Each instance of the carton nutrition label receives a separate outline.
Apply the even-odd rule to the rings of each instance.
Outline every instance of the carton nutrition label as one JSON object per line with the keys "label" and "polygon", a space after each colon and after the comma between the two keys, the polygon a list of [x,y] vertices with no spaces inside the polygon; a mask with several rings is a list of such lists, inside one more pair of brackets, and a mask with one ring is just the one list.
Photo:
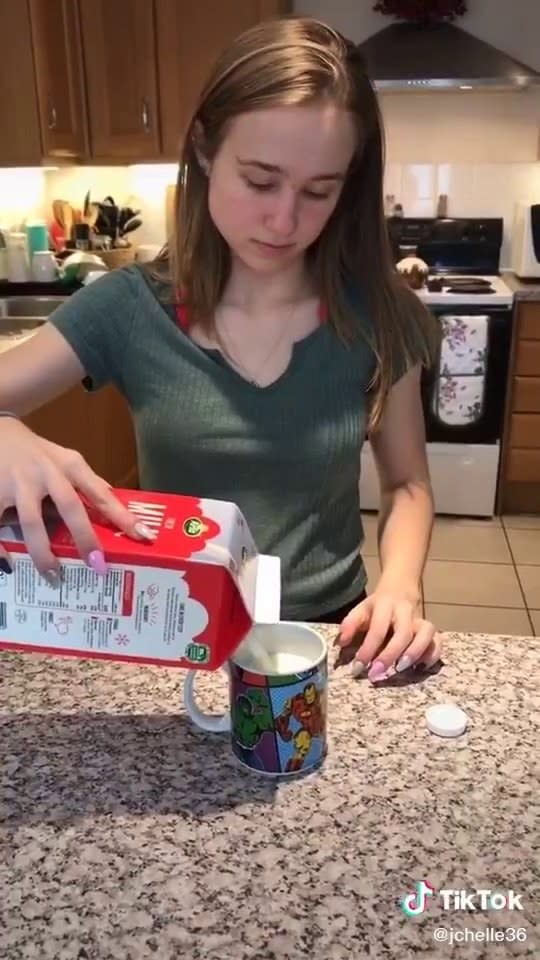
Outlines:
{"label": "carton nutrition label", "polygon": [[185,571],[132,565],[109,565],[106,576],[99,576],[81,561],[67,560],[61,562],[62,585],[53,588],[39,573],[29,557],[20,556],[15,559],[13,574],[0,581],[0,639],[32,646],[37,644],[49,650],[94,651],[121,655],[129,658],[146,657],[171,661],[181,659],[189,645],[205,628],[208,622],[208,613],[204,605],[189,595],[189,584]]}
{"label": "carton nutrition label", "polygon": [[15,604],[38,606],[42,609],[56,609],[128,616],[132,613],[134,573],[130,570],[110,569],[105,577],[99,576],[83,563],[62,563],[62,582],[59,589],[54,589],[41,577],[30,559],[19,559],[15,565],[14,575]]}

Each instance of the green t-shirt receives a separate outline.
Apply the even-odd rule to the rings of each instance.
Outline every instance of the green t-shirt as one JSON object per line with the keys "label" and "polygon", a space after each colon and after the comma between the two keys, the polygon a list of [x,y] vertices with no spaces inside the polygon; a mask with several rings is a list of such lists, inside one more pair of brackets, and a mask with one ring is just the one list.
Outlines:
{"label": "green t-shirt", "polygon": [[294,346],[290,367],[277,381],[264,389],[251,385],[226,363],[219,351],[206,350],[194,343],[178,325],[174,310],[158,300],[158,289],[138,266],[118,270],[75,294],[51,316],[50,322],[61,332],[77,354],[95,389],[112,381],[126,398],[134,417],[141,488],[232,501],[242,509],[260,551],[281,556],[282,565],[282,617],[310,620],[354,600],[365,587],[366,575],[360,554],[363,535],[359,503],[360,453],[366,430],[366,393],[376,362],[370,347],[361,340],[351,348],[344,346],[329,324],[324,324]]}

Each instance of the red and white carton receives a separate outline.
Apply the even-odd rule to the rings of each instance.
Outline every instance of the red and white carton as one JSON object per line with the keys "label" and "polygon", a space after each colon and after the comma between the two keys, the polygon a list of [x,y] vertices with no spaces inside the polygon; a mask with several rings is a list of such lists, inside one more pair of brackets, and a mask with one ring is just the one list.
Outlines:
{"label": "red and white carton", "polygon": [[157,534],[154,543],[142,543],[126,537],[86,503],[88,513],[104,550],[109,569],[105,576],[99,576],[81,560],[67,526],[56,514],[45,520],[53,552],[61,560],[62,584],[55,589],[38,573],[26,550],[18,523],[0,527],[0,540],[11,555],[14,568],[11,574],[0,573],[0,649],[210,670],[218,669],[232,654],[254,624],[280,621],[280,558],[259,554],[243,515],[235,504],[223,501],[132,490],[114,490],[119,500]]}

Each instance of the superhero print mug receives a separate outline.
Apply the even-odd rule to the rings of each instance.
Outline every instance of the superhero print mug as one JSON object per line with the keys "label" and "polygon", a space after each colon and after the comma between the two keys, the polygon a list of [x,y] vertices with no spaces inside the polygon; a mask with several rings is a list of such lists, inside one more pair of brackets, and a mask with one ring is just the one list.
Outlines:
{"label": "superhero print mug", "polygon": [[[204,713],[196,702],[195,684],[199,671],[188,671],[184,685],[184,703],[186,711],[196,725],[206,731],[230,734],[233,753],[242,764],[262,774],[277,776],[301,773],[319,766],[325,758],[327,747],[327,712],[328,658],[326,641],[317,631],[305,624],[285,621],[274,624],[255,626],[223,669],[228,673],[230,710],[223,716]],[[261,645],[265,653],[264,660],[260,656]]]}

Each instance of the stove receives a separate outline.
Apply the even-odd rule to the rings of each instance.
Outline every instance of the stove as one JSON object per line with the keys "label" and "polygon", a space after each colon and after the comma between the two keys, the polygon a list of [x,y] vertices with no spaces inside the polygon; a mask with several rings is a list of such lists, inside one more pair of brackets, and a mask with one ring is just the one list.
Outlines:
{"label": "stove", "polygon": [[[495,509],[511,338],[513,293],[500,274],[499,262],[503,235],[503,218],[393,218],[387,222],[395,263],[407,256],[416,256],[427,264],[429,272],[426,284],[417,293],[441,326],[441,346],[434,367],[422,373],[422,401],[426,431],[427,449],[436,513],[471,516],[491,516]],[[361,455],[360,499],[364,509],[379,509],[380,497],[377,472],[369,444],[365,444]]]}
{"label": "stove", "polygon": [[[513,293],[504,280],[498,275],[479,275],[471,276],[454,274],[448,275],[430,274],[426,286],[416,291],[419,297],[427,304],[433,306],[464,306],[472,305],[476,307],[485,306],[511,306],[513,301]],[[442,290],[432,289],[440,284],[442,285]]]}

